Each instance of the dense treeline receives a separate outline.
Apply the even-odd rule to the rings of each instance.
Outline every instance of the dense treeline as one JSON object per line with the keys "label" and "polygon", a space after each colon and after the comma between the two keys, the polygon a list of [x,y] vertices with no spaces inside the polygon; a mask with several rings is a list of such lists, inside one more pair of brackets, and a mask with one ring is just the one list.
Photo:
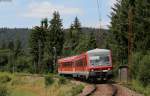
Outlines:
{"label": "dense treeline", "polygon": [[[57,66],[56,61],[59,58],[78,54],[97,47],[98,46],[104,47],[104,44],[100,44],[98,43],[99,39],[97,35],[99,34],[99,29],[85,28],[82,27],[81,23],[77,17],[75,17],[75,18],[71,25],[69,29],[63,29],[62,19],[61,19],[59,14],[58,12],[54,12],[53,17],[50,21],[46,18],[41,20],[41,24],[40,26],[36,26],[31,29],[13,29],[1,28],[0,32],[1,40],[5,42],[1,42],[0,47],[0,66],[1,71],[20,72],[40,73],[51,72],[55,72],[58,70],[55,70]],[[106,37],[109,31],[101,29],[103,30],[101,31],[104,35],[101,37]],[[17,30],[16,32],[13,30]]]}
{"label": "dense treeline", "polygon": [[52,72],[56,72],[57,70],[57,64],[56,60],[61,57],[79,54],[79,53],[84,52],[90,49],[93,49],[97,47],[96,42],[96,38],[93,32],[90,33],[90,35],[84,34],[83,34],[81,26],[81,24],[78,18],[76,17],[73,23],[74,24],[71,24],[70,28],[66,34],[64,34],[64,30],[63,28],[62,21],[58,12],[54,12],[53,17],[49,22],[48,19],[43,19],[41,22],[41,26],[38,26],[34,27],[31,33],[30,40],[30,44],[32,60],[32,64],[35,64],[35,68],[37,73],[45,72],[46,69],[50,70]]}
{"label": "dense treeline", "polygon": [[150,26],[149,28],[150,22],[150,1],[148,0],[118,0],[114,7],[113,8],[112,7],[113,11],[111,14],[111,20],[110,33],[107,40],[109,42],[108,43],[107,47],[111,48],[113,52],[114,58],[116,63],[114,64],[121,65],[126,65],[128,62],[128,47],[129,31],[132,31],[131,38],[132,50],[132,54],[133,54],[131,58],[132,58],[131,74],[132,78],[136,79],[142,82],[143,84],[148,86],[149,83],[150,85],[150,73],[149,75],[150,69],[150,65],[149,61],[150,59],[149,55],[150,57],[149,51],[150,53]]}

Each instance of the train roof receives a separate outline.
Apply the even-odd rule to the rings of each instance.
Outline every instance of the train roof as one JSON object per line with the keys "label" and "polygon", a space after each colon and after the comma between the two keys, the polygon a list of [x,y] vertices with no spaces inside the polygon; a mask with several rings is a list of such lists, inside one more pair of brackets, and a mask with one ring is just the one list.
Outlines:
{"label": "train roof", "polygon": [[107,53],[111,51],[107,49],[99,49],[97,48],[89,51],[87,51],[88,54],[93,53],[101,52],[102,53]]}
{"label": "train roof", "polygon": [[[70,61],[76,60],[80,58],[84,55],[84,53],[79,55],[63,58],[58,60],[58,62],[72,62]],[[111,51],[107,49],[99,49],[98,48],[85,52],[88,54],[96,53],[107,54]]]}
{"label": "train roof", "polygon": [[58,62],[68,62],[73,60],[79,56],[72,56],[70,57],[63,58],[58,60]]}

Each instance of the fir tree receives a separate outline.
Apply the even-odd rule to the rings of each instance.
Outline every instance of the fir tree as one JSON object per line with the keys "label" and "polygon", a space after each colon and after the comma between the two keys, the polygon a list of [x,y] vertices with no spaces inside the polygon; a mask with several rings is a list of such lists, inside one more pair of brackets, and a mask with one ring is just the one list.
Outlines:
{"label": "fir tree", "polygon": [[128,17],[129,5],[129,1],[131,0],[123,0],[119,1],[119,0],[118,1],[115,5],[113,9],[112,7],[113,11],[111,14],[111,20],[110,33],[108,37],[108,39],[109,45],[108,45],[111,50],[112,48],[112,51],[114,55],[114,57],[117,57],[117,61],[118,60],[124,64],[126,61],[127,63],[128,47]]}
{"label": "fir tree", "polygon": [[89,40],[89,44],[88,47],[89,45],[89,50],[91,50],[97,48],[96,39],[96,38],[93,32],[92,33],[91,31]]}
{"label": "fir tree", "polygon": [[[50,27],[49,25],[47,36],[48,36],[47,39],[47,44],[49,49],[46,51],[49,51],[49,55],[52,59],[53,56],[53,60],[55,59],[55,64],[57,59],[56,57],[58,56],[61,56],[62,55],[62,51],[64,42],[64,35],[63,31],[64,31],[62,27],[63,27],[62,24],[62,19],[61,21],[59,13],[55,11],[53,14],[53,17],[50,21]],[[57,65],[51,65],[51,68],[53,72],[56,71],[57,67],[55,66]],[[56,50],[54,50],[55,48]],[[56,51],[56,53],[54,52]],[[53,63],[54,64],[54,60]],[[54,57],[55,55],[55,58]]]}
{"label": "fir tree", "polygon": [[140,51],[142,50],[143,52],[149,50],[150,48],[150,26],[149,28],[150,22],[150,18],[149,20],[150,14],[150,4],[149,0],[136,0],[135,5],[135,14],[134,18],[135,16],[134,23],[134,31],[135,29],[134,37],[135,47],[135,51]]}
{"label": "fir tree", "polygon": [[[60,16],[58,12],[54,12],[53,15],[53,17],[51,21],[50,22],[49,31],[48,35],[49,47],[51,49],[48,49],[52,51],[53,49],[53,47],[56,47],[57,55],[61,55],[62,50],[64,41],[64,35],[62,25],[62,19],[61,21]],[[50,52],[52,53],[54,52]]]}
{"label": "fir tree", "polygon": [[73,50],[78,46],[79,42],[79,40],[82,34],[81,25],[78,18],[76,16],[73,24],[74,25],[72,25],[70,30],[72,33],[72,50]]}

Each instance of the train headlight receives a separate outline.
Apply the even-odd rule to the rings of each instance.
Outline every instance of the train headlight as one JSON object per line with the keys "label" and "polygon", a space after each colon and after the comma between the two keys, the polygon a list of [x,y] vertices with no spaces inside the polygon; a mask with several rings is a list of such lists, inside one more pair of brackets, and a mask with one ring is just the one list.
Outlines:
{"label": "train headlight", "polygon": [[92,73],[94,70],[95,69],[91,69]]}
{"label": "train headlight", "polygon": [[103,70],[103,72],[108,72],[108,70]]}

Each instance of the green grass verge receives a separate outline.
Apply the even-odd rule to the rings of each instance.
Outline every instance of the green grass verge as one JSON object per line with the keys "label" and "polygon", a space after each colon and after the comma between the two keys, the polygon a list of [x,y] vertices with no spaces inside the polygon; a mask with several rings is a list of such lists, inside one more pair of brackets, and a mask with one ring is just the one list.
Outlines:
{"label": "green grass verge", "polygon": [[135,91],[145,95],[146,96],[150,96],[150,84],[144,87],[138,80],[133,80],[131,85],[131,89],[135,90]]}
{"label": "green grass verge", "polygon": [[[55,75],[47,75],[43,77],[37,75],[29,74],[30,75],[23,74],[23,75],[19,73],[15,74],[13,74],[5,72],[0,72],[0,78],[2,78],[1,81],[2,83],[5,82],[4,84],[7,86],[9,94],[9,96],[45,96],[47,93],[47,96],[76,96],[81,92],[84,87],[84,85],[77,84],[73,83],[68,79],[64,78],[66,77],[62,77]],[[50,81],[54,80],[53,81],[53,82]],[[11,78],[10,80],[8,79]],[[45,86],[48,85],[50,86]]]}

